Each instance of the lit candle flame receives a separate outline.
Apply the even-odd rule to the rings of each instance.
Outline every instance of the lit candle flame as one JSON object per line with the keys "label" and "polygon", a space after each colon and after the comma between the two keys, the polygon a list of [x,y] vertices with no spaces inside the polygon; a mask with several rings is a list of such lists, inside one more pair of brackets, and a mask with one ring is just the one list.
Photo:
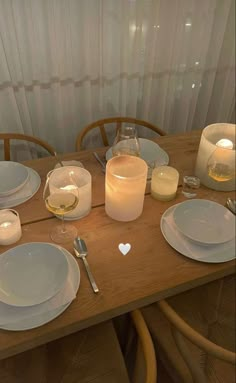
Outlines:
{"label": "lit candle flame", "polygon": [[75,185],[68,185],[64,187],[59,188],[62,190],[75,190],[79,188]]}
{"label": "lit candle flame", "polygon": [[12,223],[8,221],[6,222],[4,222],[0,224],[0,227],[5,228],[9,227],[9,225],[10,227]]}
{"label": "lit candle flame", "polygon": [[220,139],[216,144],[216,146],[220,147],[224,149],[233,149],[233,145],[234,146],[232,141],[228,139],[222,138],[224,139]]}

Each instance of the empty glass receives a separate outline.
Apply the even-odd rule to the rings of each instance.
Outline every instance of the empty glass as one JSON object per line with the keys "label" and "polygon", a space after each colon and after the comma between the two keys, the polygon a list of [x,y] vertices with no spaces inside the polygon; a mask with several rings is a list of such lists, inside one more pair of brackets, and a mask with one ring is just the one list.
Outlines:
{"label": "empty glass", "polygon": [[112,152],[114,158],[114,156],[125,155],[129,155],[139,157],[140,155],[140,145],[136,128],[134,127],[123,126],[118,129],[117,134],[112,147]]}
{"label": "empty glass", "polygon": [[183,175],[183,187],[182,192],[186,198],[192,198],[196,197],[197,193],[198,188],[199,190],[200,184],[200,180],[197,176],[189,174],[190,175]]}

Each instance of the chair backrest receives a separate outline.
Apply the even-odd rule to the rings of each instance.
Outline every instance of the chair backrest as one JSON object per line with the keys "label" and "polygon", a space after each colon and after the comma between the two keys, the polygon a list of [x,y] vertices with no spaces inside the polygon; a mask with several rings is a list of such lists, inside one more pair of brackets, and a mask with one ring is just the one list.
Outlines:
{"label": "chair backrest", "polygon": [[[139,345],[138,343],[137,353],[142,352],[145,362],[145,383],[157,383],[157,374],[156,357],[153,342],[147,326],[142,314],[140,310],[136,309],[130,313],[133,323],[138,335],[138,339]],[[134,383],[138,382],[140,374],[140,369],[139,362],[141,358],[138,354],[136,356],[135,370],[134,377]]]}
{"label": "chair backrest", "polygon": [[195,361],[193,356],[185,342],[186,339],[196,346],[201,350],[203,354],[209,355],[216,358],[228,363],[234,366],[236,365],[236,353],[216,344],[208,339],[193,328],[164,300],[157,302],[158,307],[167,319],[171,325],[172,333],[176,345],[191,373],[193,381],[196,383],[204,383],[208,381],[204,371],[199,364]]}
{"label": "chair backrest", "polygon": [[38,138],[31,136],[22,134],[14,133],[0,133],[0,140],[3,140],[4,146],[4,159],[7,161],[11,160],[10,152],[11,140],[21,140],[31,142],[40,146],[47,150],[51,155],[55,156],[57,154],[56,153],[53,147],[46,142]]}
{"label": "chair backrest", "polygon": [[76,144],[76,150],[78,151],[82,150],[82,141],[89,131],[95,128],[99,128],[102,140],[104,146],[109,146],[107,134],[105,129],[105,125],[111,124],[115,123],[116,128],[116,132],[122,125],[122,123],[127,123],[134,124],[140,126],[146,127],[146,128],[150,129],[159,135],[163,136],[167,134],[162,130],[154,125],[146,121],[137,119],[136,118],[126,117],[111,117],[113,118],[108,118],[99,120],[92,123],[88,125],[81,131],[77,137]]}

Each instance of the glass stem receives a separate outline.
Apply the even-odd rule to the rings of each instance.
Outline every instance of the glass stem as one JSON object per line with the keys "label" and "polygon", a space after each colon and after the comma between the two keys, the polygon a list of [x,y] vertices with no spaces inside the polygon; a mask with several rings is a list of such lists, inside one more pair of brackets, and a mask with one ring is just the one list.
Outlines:
{"label": "glass stem", "polygon": [[64,213],[62,216],[62,233],[65,233],[66,231],[65,221],[64,218]]}

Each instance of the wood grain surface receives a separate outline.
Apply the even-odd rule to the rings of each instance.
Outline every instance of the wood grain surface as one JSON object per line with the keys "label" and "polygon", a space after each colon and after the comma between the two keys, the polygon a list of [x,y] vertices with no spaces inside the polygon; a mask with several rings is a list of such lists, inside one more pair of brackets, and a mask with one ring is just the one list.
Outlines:
{"label": "wood grain surface", "polygon": [[[185,134],[159,137],[154,140],[168,153],[170,160],[169,164],[177,169],[180,173],[179,184],[182,185],[182,174],[183,170],[192,170],[194,166],[200,139],[201,131],[195,131],[190,133]],[[56,157],[48,157],[40,159],[23,162],[23,163],[37,171],[41,178],[41,185],[38,191],[31,199],[15,208],[19,213],[22,224],[25,224],[35,222],[52,217],[52,213],[49,213],[42,198],[47,173],[54,168],[57,162]],[[101,167],[92,154],[94,150],[86,150],[84,151],[59,155],[60,160],[77,160],[82,162],[84,166],[92,175],[92,206],[95,207],[103,205],[105,200],[105,176],[101,169]],[[95,150],[102,156],[104,156],[108,148],[100,148]],[[150,182],[149,182],[146,189],[147,195],[150,191]]]}
{"label": "wood grain surface", "polygon": [[[86,217],[72,223],[77,227],[79,236],[86,240],[89,253],[88,260],[100,291],[99,295],[93,293],[83,266],[82,261],[78,260],[81,272],[81,284],[77,297],[71,305],[61,316],[49,323],[36,329],[20,332],[0,331],[0,359],[4,358],[48,342],[79,330],[156,301],[217,279],[235,272],[235,261],[218,264],[208,264],[195,261],[187,258],[172,249],[162,236],[160,229],[160,220],[162,215],[169,206],[184,200],[180,187],[176,198],[170,202],[161,202],[154,200],[149,194],[145,198],[143,214],[136,221],[125,223],[114,221],[106,215],[104,206],[93,208],[91,213]],[[23,235],[19,244],[29,242],[50,242],[49,233],[53,225],[59,222],[55,218],[23,226]],[[202,187],[199,191],[199,198],[206,198],[224,204],[227,196],[235,193],[216,192]],[[118,249],[118,243],[131,243],[132,248],[128,256],[122,256]],[[73,255],[72,243],[69,243],[66,247]],[[6,251],[8,247],[1,247],[0,252]]]}

